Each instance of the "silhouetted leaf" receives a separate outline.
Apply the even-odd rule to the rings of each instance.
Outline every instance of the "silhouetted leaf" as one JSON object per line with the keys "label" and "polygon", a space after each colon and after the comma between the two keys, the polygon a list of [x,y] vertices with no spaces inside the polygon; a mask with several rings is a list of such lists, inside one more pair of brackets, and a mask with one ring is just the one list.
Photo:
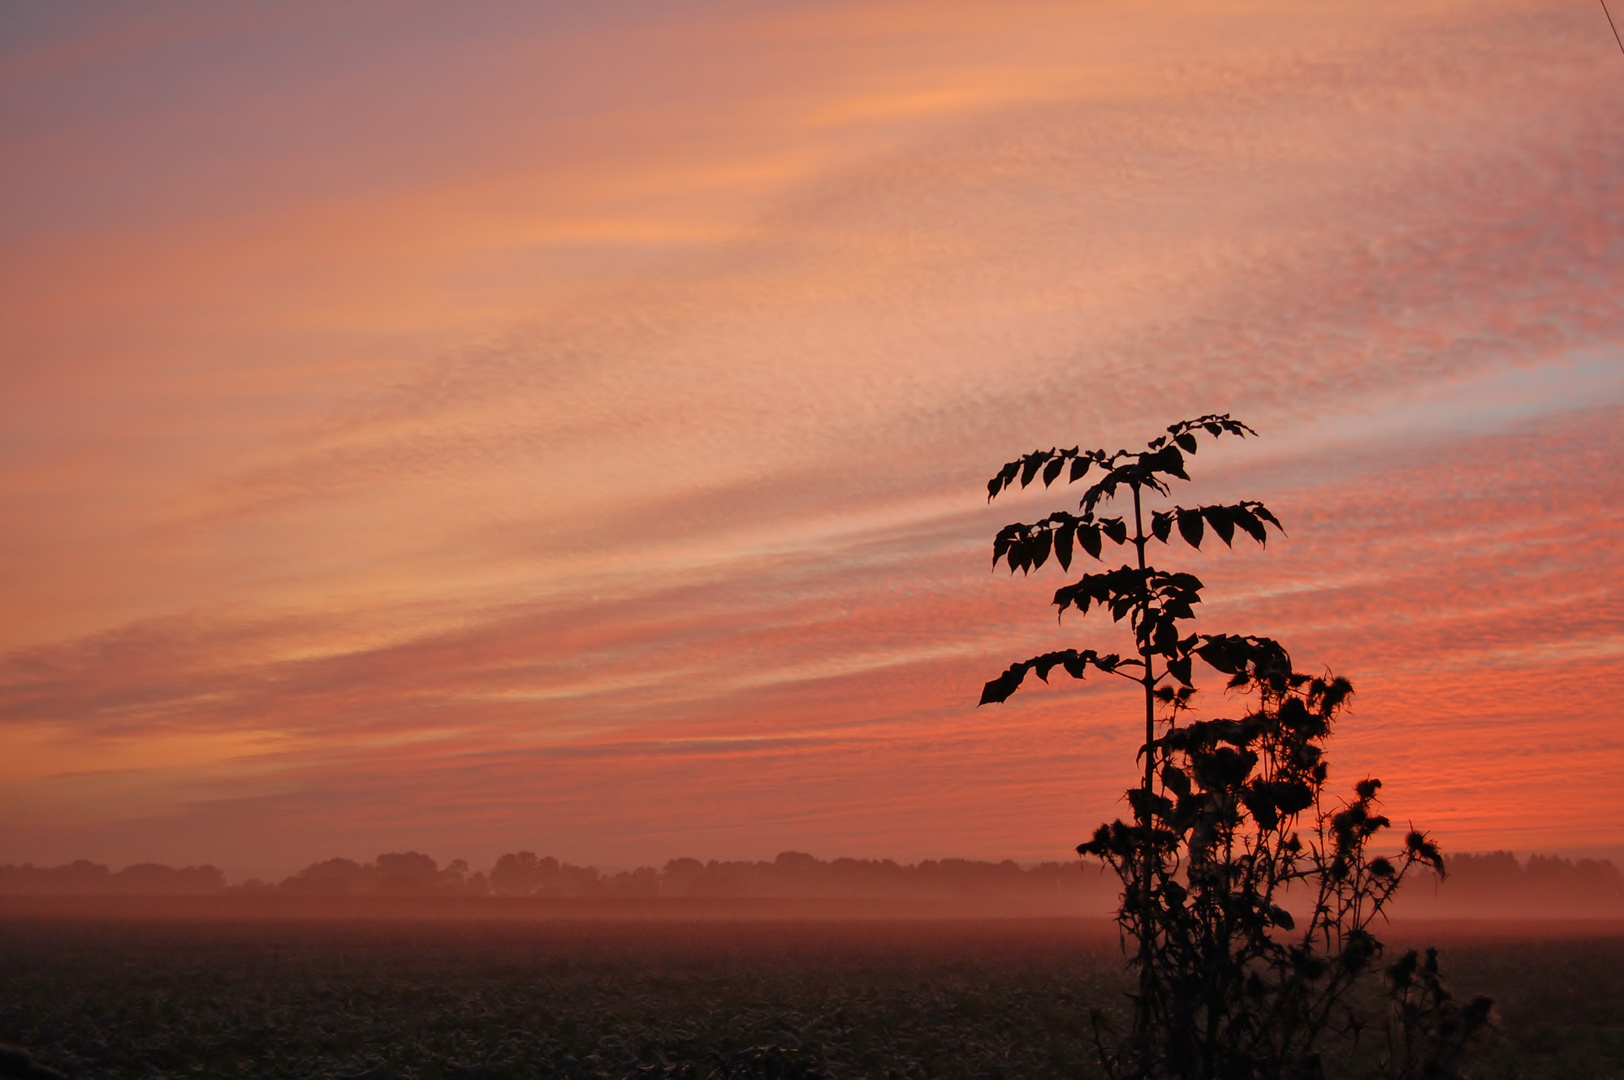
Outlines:
{"label": "silhouetted leaf", "polygon": [[1018,541],[1019,537],[1024,530],[1024,526],[1016,525],[1007,526],[995,536],[993,548],[993,564],[995,568],[1001,558],[1010,551],[1011,547]]}
{"label": "silhouetted leaf", "polygon": [[1180,508],[1176,510],[1178,528],[1181,536],[1190,546],[1199,549],[1204,533],[1204,528],[1202,515],[1199,509],[1191,510]]}
{"label": "silhouetted leaf", "polygon": [[1211,526],[1214,531],[1227,546],[1231,545],[1234,529],[1234,523],[1230,515],[1229,508],[1219,505],[1201,507],[1201,514]]}
{"label": "silhouetted leaf", "polygon": [[1176,443],[1188,453],[1195,454],[1198,449],[1198,443],[1196,439],[1193,435],[1187,433],[1183,433],[1175,436]]}
{"label": "silhouetted leaf", "polygon": [[1076,482],[1082,479],[1087,473],[1092,463],[1090,458],[1082,455],[1072,460],[1069,477],[1069,482]]}
{"label": "silhouetted leaf", "polygon": [[1022,489],[1027,487],[1045,461],[1048,455],[1040,451],[1036,451],[1025,459],[1025,463],[1022,469],[1020,481]]}
{"label": "silhouetted leaf", "polygon": [[1043,468],[1043,480],[1045,488],[1050,486],[1059,475],[1065,466],[1065,460],[1060,457],[1055,457]]}
{"label": "silhouetted leaf", "polygon": [[1274,525],[1284,536],[1285,532],[1283,527],[1276,517],[1261,503],[1254,502],[1250,504],[1251,511],[1260,519]]}
{"label": "silhouetted leaf", "polygon": [[1021,460],[1016,460],[1005,464],[996,476],[988,483],[989,493],[989,502],[999,493],[1010,485],[1018,474],[1021,467]]}
{"label": "silhouetted leaf", "polygon": [[1165,543],[1169,539],[1173,521],[1173,513],[1166,511],[1157,511],[1152,516],[1151,534],[1158,540]]}
{"label": "silhouetted leaf", "polygon": [[1184,468],[1184,462],[1182,454],[1176,446],[1168,445],[1156,454],[1153,467],[1157,470],[1185,480],[1189,479]]}
{"label": "silhouetted leaf", "polygon": [[1077,531],[1077,538],[1086,552],[1095,559],[1099,559],[1102,552],[1102,544],[1099,524],[1090,523],[1085,525],[1080,524]]}
{"label": "silhouetted leaf", "polygon": [[1019,568],[1024,574],[1030,570],[1030,554],[1025,537],[1020,537],[1012,545],[1007,559],[1012,573]]}
{"label": "silhouetted leaf", "polygon": [[1053,535],[1051,531],[1045,530],[1040,532],[1030,539],[1032,570],[1039,569],[1047,559],[1051,551]]}
{"label": "silhouetted leaf", "polygon": [[1266,531],[1262,522],[1243,506],[1237,505],[1228,508],[1228,512],[1235,525],[1244,531],[1255,540],[1261,544],[1266,543]]}
{"label": "silhouetted leaf", "polygon": [[1108,538],[1118,545],[1123,544],[1127,538],[1127,530],[1124,521],[1118,517],[1100,520],[1100,528]]}
{"label": "silhouetted leaf", "polygon": [[1013,664],[997,678],[986,683],[978,704],[1002,703],[1019,687],[1024,677],[1026,669],[1026,664]]}

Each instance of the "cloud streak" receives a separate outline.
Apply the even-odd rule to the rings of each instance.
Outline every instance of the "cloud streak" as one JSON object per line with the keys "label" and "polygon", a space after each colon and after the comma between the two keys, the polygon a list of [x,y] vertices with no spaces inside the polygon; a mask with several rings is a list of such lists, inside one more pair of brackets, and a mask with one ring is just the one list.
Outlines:
{"label": "cloud streak", "polygon": [[[1192,556],[1209,587],[1209,625],[1279,635],[1304,662],[1349,673],[1361,691],[1339,753],[1349,774],[1379,770],[1401,806],[1460,846],[1616,845],[1618,739],[1617,535],[1624,157],[1609,134],[1619,92],[1586,21],[1551,4],[1379,6],[1360,16],[1203,6],[1175,25],[1128,6],[1028,5],[998,18],[958,5],[655,10],[644,19],[502,8],[431,56],[450,89],[434,101],[402,81],[441,18],[420,11],[375,44],[342,39],[286,91],[265,73],[342,13],[277,24],[268,45],[219,15],[188,37],[163,25],[45,26],[3,130],[12,148],[61,130],[12,191],[40,214],[4,224],[15,394],[0,459],[8,507],[0,563],[13,613],[0,624],[0,739],[22,761],[0,809],[7,858],[164,858],[261,867],[314,859],[290,835],[444,847],[474,857],[537,844],[580,861],[769,855],[783,845],[844,854],[1053,856],[1114,807],[1132,737],[1108,719],[1123,700],[1112,686],[1025,691],[1003,710],[971,710],[981,682],[1018,656],[1095,633],[1045,615],[1057,578],[1009,581],[986,573],[991,531],[1059,499],[980,505],[987,473],[1033,444],[1134,442],[1184,413],[1235,410],[1268,438],[1200,456],[1201,492],[1266,497],[1292,533],[1263,552]],[[160,140],[144,155],[48,93],[108,48],[120,57],[86,99],[130,91]],[[110,162],[134,169],[106,215],[73,224]],[[221,91],[207,107],[184,104],[155,64]],[[204,137],[232,127],[238,161]],[[165,177],[164,154],[199,170]]]}

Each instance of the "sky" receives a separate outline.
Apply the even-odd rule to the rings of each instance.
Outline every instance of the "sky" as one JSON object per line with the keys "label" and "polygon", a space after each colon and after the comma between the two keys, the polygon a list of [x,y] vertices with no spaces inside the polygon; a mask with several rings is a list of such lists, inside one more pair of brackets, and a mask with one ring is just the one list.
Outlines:
{"label": "sky", "polygon": [[[1431,829],[1446,851],[1624,853],[1624,478],[1624,60],[1598,7],[1576,1],[871,0],[47,5],[6,0],[0,17],[0,862],[214,863],[235,876],[284,874],[319,858],[412,849],[482,865],[520,848],[606,867],[806,851],[822,856],[1060,859],[1111,816],[1135,775],[1134,687],[1060,679],[977,709],[980,686],[1013,661],[1057,647],[1121,648],[1123,628],[1050,607],[1064,574],[990,571],[996,529],[1076,504],[1063,487],[986,499],[986,478],[1034,447],[1138,447],[1176,419],[1228,411],[1260,434],[1203,447],[1181,503],[1263,499],[1287,529],[1264,549],[1160,552],[1207,583],[1197,630],[1276,636],[1304,670],[1344,674],[1358,691],[1330,746],[1333,786],[1379,775],[1393,820]],[[1209,716],[1244,708],[1213,684],[1196,701]]]}

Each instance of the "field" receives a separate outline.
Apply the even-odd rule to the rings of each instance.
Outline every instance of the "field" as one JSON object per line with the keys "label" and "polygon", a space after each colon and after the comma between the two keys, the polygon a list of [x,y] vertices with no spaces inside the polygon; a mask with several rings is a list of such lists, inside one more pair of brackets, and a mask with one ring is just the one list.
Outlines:
{"label": "field", "polygon": [[[1120,954],[1110,925],[1088,920],[876,921],[196,921],[9,918],[0,922],[0,1040],[29,1049],[38,1062],[77,1077],[495,1078],[500,1077],[986,1077],[1097,1077],[1088,1008],[1119,1009],[1123,984]],[[1473,1070],[1481,1077],[1624,1077],[1624,936],[1615,928],[1518,928],[1489,935],[1456,928],[1445,943],[1445,963],[1459,992],[1487,992],[1498,1000],[1500,1033]]]}

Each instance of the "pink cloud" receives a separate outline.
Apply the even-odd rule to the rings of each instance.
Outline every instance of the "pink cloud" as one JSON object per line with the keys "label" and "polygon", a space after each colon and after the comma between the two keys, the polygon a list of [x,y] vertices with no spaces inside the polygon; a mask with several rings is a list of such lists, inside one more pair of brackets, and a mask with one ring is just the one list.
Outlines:
{"label": "pink cloud", "polygon": [[[1065,497],[980,503],[986,474],[1033,444],[1138,440],[1182,413],[1232,409],[1266,432],[1263,441],[1201,455],[1201,492],[1266,496],[1292,532],[1266,551],[1194,555],[1211,588],[1206,620],[1281,636],[1304,664],[1336,666],[1361,687],[1341,756],[1388,779],[1395,806],[1475,846],[1613,843],[1617,710],[1616,481],[1624,165],[1611,133],[1616,65],[1579,14],[1549,4],[1371,9],[1359,18],[1203,8],[1171,31],[1146,13],[1038,4],[989,23],[972,8],[815,6],[777,17],[715,9],[684,17],[687,51],[660,46],[670,23],[581,25],[474,31],[432,57],[454,87],[433,104],[398,80],[430,40],[415,22],[354,69],[328,62],[285,96],[261,69],[209,74],[222,91],[211,107],[143,97],[190,179],[44,95],[103,43],[60,41],[19,80],[31,112],[4,134],[21,147],[50,116],[61,126],[23,181],[90,208],[121,162],[140,178],[79,227],[68,213],[7,232],[6,317],[18,374],[0,449],[0,578],[12,603],[0,631],[0,738],[28,748],[25,788],[44,805],[125,806],[134,826],[0,805],[0,846],[41,858],[70,844],[243,846],[270,861],[320,857],[275,838],[292,821],[353,843],[543,845],[578,860],[772,854],[778,845],[854,855],[1056,855],[1113,807],[1133,745],[1109,687],[1033,689],[1002,710],[971,709],[981,683],[1014,659],[1095,630],[1051,621],[1051,575],[1013,582],[986,572],[991,530]],[[197,65],[248,47],[230,25],[151,51],[149,23],[87,100],[109,94],[166,54]],[[563,42],[607,66],[524,77]],[[241,161],[199,133],[238,130]],[[1582,756],[1597,767],[1552,795]],[[311,31],[289,24],[272,53]]]}

